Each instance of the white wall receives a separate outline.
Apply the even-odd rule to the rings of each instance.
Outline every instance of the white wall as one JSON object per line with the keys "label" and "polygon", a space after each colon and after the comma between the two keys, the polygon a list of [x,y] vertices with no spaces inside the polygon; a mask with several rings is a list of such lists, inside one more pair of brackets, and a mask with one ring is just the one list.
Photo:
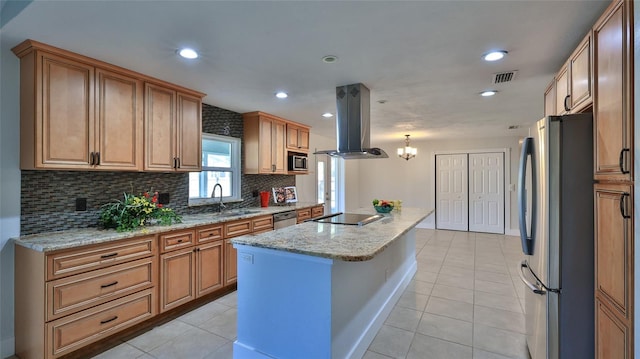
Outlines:
{"label": "white wall", "polygon": [[[396,149],[403,144],[399,138],[398,143],[379,144],[389,155],[389,159],[347,160],[346,163],[351,165],[346,175],[357,173],[359,177],[353,180],[347,178],[347,209],[371,206],[371,202],[374,198],[383,199],[398,199],[403,201],[403,207],[435,208],[433,175],[435,167],[433,160],[434,152],[469,150],[494,149],[510,149],[506,155],[505,161],[511,161],[511,172],[507,177],[504,187],[509,188],[509,184],[517,182],[519,155],[520,147],[518,142],[520,137],[509,137],[493,138],[411,141],[411,146],[418,148],[418,156],[407,161],[396,156]],[[516,233],[518,227],[516,207],[517,203],[516,194],[514,190],[506,199],[510,201],[511,211],[511,222],[505,224],[507,233]],[[428,218],[425,224],[432,227],[434,215]]]}
{"label": "white wall", "polygon": [[0,358],[5,358],[14,354],[14,303],[13,299],[14,257],[13,243],[8,239],[20,235],[20,181],[19,158],[19,60],[10,50],[11,46],[16,44],[8,44],[0,35]]}
{"label": "white wall", "polygon": [[307,175],[296,175],[296,187],[300,203],[301,202],[317,202],[316,190],[317,184],[316,161],[317,155],[312,154],[317,150],[322,150],[333,149],[336,145],[336,140],[334,139],[318,135],[313,133],[313,127],[311,130],[309,143],[310,153],[308,158],[309,164],[308,162],[309,174]]}

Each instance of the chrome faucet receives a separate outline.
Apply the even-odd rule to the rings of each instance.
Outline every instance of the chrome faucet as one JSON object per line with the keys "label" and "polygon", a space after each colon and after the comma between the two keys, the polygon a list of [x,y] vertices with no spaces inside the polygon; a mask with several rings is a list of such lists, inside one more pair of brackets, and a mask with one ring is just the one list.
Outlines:
{"label": "chrome faucet", "polygon": [[216,188],[218,187],[220,188],[220,192],[219,205],[218,212],[222,212],[222,210],[226,207],[223,202],[222,200],[223,194],[222,186],[218,183],[217,182],[214,186],[211,196],[212,198],[216,198],[215,197]]}

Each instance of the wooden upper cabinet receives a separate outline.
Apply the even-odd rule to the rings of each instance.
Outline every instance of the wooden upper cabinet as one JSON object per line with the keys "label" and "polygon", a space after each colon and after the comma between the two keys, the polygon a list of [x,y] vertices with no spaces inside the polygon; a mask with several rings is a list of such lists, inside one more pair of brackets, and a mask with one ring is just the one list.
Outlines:
{"label": "wooden upper cabinet", "polygon": [[98,120],[96,128],[96,151],[98,156],[95,160],[101,169],[124,170],[141,170],[143,154],[143,108],[142,104],[143,98],[143,86],[142,81],[110,71],[96,68],[98,105]]}
{"label": "wooden upper cabinet", "polygon": [[252,112],[243,115],[244,121],[244,150],[245,156],[244,173],[249,174],[286,174],[287,170],[286,165],[286,154],[285,150],[286,130],[286,122],[274,116],[260,112]]}
{"label": "wooden upper cabinet", "polygon": [[561,69],[556,76],[555,80],[556,102],[555,100],[556,106],[555,115],[561,115],[565,114],[569,112],[569,102],[570,97],[569,92],[569,65],[567,62]]}
{"label": "wooden upper cabinet", "polygon": [[633,77],[632,69],[633,65],[632,56],[633,51],[631,13],[630,3],[623,1],[615,1],[596,24],[593,30],[594,62],[594,87],[595,155],[595,178],[599,180],[612,180],[631,181],[633,177],[633,133],[632,118],[633,114],[632,105],[633,95],[632,91]]}
{"label": "wooden upper cabinet", "polygon": [[287,133],[287,149],[294,151],[298,151],[307,152],[309,149],[309,128],[297,125],[288,124],[286,125]]}
{"label": "wooden upper cabinet", "polygon": [[[11,49],[21,60],[21,169],[86,170],[136,171],[145,170],[174,171],[198,171],[201,167],[201,100],[204,94],[174,85],[122,68],[81,55],[31,40],[27,40]],[[153,82],[151,89],[143,87],[145,82]]]}
{"label": "wooden upper cabinet", "polygon": [[152,171],[199,171],[201,167],[201,130],[202,126],[201,115],[201,98],[184,94],[166,86],[146,82],[145,87],[146,98],[145,121],[146,133],[145,170]]}
{"label": "wooden upper cabinet", "polygon": [[578,113],[583,111],[592,104],[592,66],[591,33],[590,31],[570,56],[568,60],[557,73],[554,80],[553,85],[548,87],[545,93],[545,116],[552,115],[561,115],[569,113]]}
{"label": "wooden upper cabinet", "polygon": [[89,169],[92,165],[94,147],[95,113],[94,108],[95,68],[85,63],[61,56],[29,48],[25,50],[14,48],[14,52],[21,58],[21,169]]}
{"label": "wooden upper cabinet", "polygon": [[589,33],[582,41],[571,56],[569,61],[570,67],[570,71],[569,92],[570,98],[568,102],[571,114],[580,112],[592,104],[592,70],[591,33]]}
{"label": "wooden upper cabinet", "polygon": [[183,171],[200,171],[202,167],[202,117],[201,119],[202,109],[201,98],[181,93],[178,93],[177,98],[178,104],[177,121],[178,119],[177,134],[177,156],[179,159],[178,170]]}
{"label": "wooden upper cabinet", "polygon": [[556,115],[556,106],[555,77],[548,86],[545,92],[544,99],[544,115],[545,117],[553,115]]}
{"label": "wooden upper cabinet", "polygon": [[145,170],[172,171],[177,165],[174,154],[176,136],[174,136],[176,123],[175,117],[176,95],[175,91],[151,84],[145,84],[145,131],[146,135],[145,140]]}

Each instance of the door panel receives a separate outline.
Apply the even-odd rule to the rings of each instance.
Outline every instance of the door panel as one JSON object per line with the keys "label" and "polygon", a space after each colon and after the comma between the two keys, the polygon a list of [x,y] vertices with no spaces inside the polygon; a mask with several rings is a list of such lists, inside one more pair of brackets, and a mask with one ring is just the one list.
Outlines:
{"label": "door panel", "polygon": [[469,180],[471,184],[469,196],[470,208],[472,209],[469,213],[469,231],[492,233],[504,233],[504,157],[503,153],[474,153],[469,155]]}
{"label": "door panel", "polygon": [[467,154],[457,154],[455,155],[436,155],[436,201],[437,205],[436,216],[436,227],[439,229],[444,229],[468,231],[468,191]]}

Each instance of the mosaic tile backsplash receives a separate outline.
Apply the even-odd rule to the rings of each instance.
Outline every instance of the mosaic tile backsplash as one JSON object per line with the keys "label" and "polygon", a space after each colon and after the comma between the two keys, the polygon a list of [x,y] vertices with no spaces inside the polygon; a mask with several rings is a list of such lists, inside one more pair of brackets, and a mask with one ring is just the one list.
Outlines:
{"label": "mosaic tile backsplash", "polygon": [[[170,199],[168,206],[180,214],[193,214],[214,211],[218,205],[188,207],[188,173],[111,172],[83,171],[21,171],[21,235],[52,231],[58,231],[76,228],[96,227],[101,205],[122,198],[124,192],[139,193],[148,190],[169,193]],[[203,132],[243,138],[243,123],[241,114],[209,105],[203,104]],[[242,174],[242,202],[228,203],[227,208],[235,208],[259,206],[259,197],[253,197],[253,191],[269,190],[273,187],[295,185],[295,176],[281,175],[248,175]],[[76,198],[87,198],[87,211],[75,211]]]}

